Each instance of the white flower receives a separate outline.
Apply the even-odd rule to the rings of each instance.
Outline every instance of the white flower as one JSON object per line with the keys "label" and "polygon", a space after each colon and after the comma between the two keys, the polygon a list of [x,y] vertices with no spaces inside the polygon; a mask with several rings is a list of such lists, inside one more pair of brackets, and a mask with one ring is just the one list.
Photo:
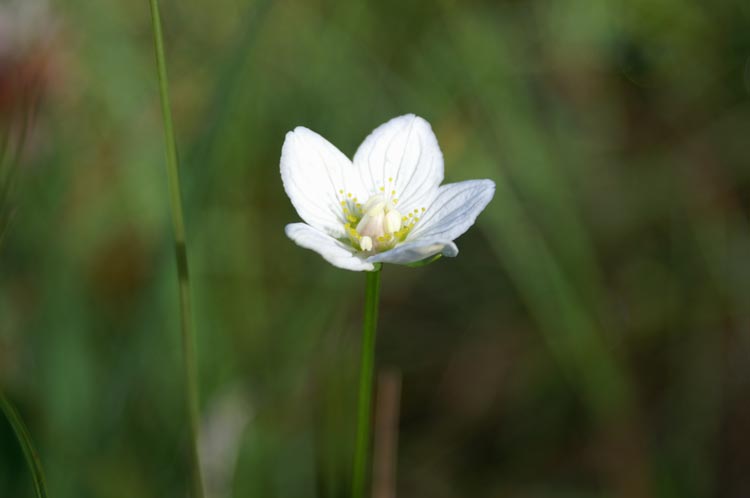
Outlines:
{"label": "white flower", "polygon": [[395,118],[377,128],[368,136],[355,154],[353,162],[321,136],[302,126],[287,134],[283,145],[280,168],[284,188],[299,215],[305,222],[286,225],[286,234],[301,247],[314,250],[334,266],[355,271],[373,271],[376,263],[412,264],[437,255],[456,256],[459,251],[453,241],[468,229],[493,197],[495,186],[491,180],[472,180],[440,186],[444,174],[443,157],[432,129],[424,119],[411,114]]}

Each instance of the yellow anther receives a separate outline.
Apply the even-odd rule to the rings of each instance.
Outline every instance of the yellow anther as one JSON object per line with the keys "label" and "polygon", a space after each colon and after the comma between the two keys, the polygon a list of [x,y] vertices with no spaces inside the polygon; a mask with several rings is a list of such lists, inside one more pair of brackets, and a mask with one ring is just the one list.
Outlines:
{"label": "yellow anther", "polygon": [[413,217],[413,215],[414,214],[410,213],[408,215],[409,218]]}
{"label": "yellow anther", "polygon": [[395,195],[396,194],[396,190],[392,190],[391,193],[391,195]]}
{"label": "yellow anther", "polygon": [[343,200],[340,202],[341,206],[346,206],[346,201]]}
{"label": "yellow anther", "polygon": [[344,226],[346,231],[350,237],[352,239],[356,241],[360,240],[360,236],[358,232],[352,227],[350,223],[346,223]]}
{"label": "yellow anther", "polygon": [[352,197],[352,193],[347,193],[347,197],[351,198]]}
{"label": "yellow anther", "polygon": [[393,181],[393,178],[391,177],[389,177],[388,181],[391,182]]}

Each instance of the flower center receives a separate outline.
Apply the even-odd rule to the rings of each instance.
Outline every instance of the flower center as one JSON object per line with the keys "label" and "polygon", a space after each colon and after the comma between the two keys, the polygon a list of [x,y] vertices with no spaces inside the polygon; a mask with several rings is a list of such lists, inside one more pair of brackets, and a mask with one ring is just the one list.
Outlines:
{"label": "flower center", "polygon": [[[373,194],[363,206],[350,192],[344,198],[343,191],[338,191],[341,196],[341,205],[347,222],[344,227],[351,245],[357,249],[366,252],[379,252],[393,248],[396,244],[403,241],[418,219],[419,209],[404,216],[395,208],[398,201],[395,197],[395,191],[391,191],[391,195],[387,198],[383,193]],[[381,193],[385,189],[381,188]],[[422,207],[422,212],[426,211]]]}
{"label": "flower center", "polygon": [[401,229],[402,223],[401,214],[396,210],[394,206],[388,204],[382,194],[377,194],[370,197],[363,207],[363,211],[364,215],[358,223],[356,227],[356,231],[360,236],[359,242],[360,248],[364,251],[370,251],[375,247],[379,248],[392,242],[393,234],[397,232]]}

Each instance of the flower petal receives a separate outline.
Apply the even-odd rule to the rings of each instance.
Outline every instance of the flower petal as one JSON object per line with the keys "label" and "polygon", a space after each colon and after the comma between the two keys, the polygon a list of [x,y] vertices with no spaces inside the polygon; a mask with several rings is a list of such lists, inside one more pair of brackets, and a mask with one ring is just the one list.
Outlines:
{"label": "flower petal", "polygon": [[428,122],[417,116],[410,114],[395,118],[375,129],[365,140],[356,152],[353,162],[361,177],[363,186],[373,193],[384,191],[389,197],[395,189],[393,196],[399,200],[399,205],[408,211],[414,208],[426,207],[437,192],[437,188],[442,181],[444,172],[443,157],[436,138]]}
{"label": "flower petal", "polygon": [[440,253],[448,257],[455,257],[458,253],[458,249],[454,243],[450,241],[432,239],[407,242],[385,252],[369,257],[366,261],[372,263],[383,262],[381,263],[408,264],[420,261]]}
{"label": "flower petal", "polygon": [[349,192],[364,197],[364,192],[350,160],[334,146],[318,134],[304,127],[297,127],[294,131],[287,133],[283,146],[280,167],[283,185],[286,192],[300,217],[311,226],[338,238],[344,235],[343,225],[346,221],[340,204]]}
{"label": "flower petal", "polygon": [[318,253],[327,261],[337,267],[354,271],[372,271],[374,267],[373,263],[367,262],[356,256],[355,251],[351,248],[330,236],[304,223],[296,223],[285,226],[286,235],[298,245],[304,248],[310,249]]}
{"label": "flower petal", "polygon": [[440,187],[436,198],[407,237],[407,241],[426,240],[454,240],[467,231],[474,223],[477,217],[484,209],[493,197],[495,190],[495,184],[490,180],[471,180],[462,182],[444,185]]}

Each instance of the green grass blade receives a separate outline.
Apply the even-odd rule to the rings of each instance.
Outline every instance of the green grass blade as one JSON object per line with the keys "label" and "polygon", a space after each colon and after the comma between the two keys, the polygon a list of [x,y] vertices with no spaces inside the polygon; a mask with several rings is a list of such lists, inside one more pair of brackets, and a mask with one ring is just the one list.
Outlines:
{"label": "green grass blade", "polygon": [[190,284],[187,255],[185,229],[179,173],[177,149],[171,113],[166,65],[158,0],[150,0],[153,30],[166,146],[167,166],[171,210],[175,243],[181,314],[181,329],[184,363],[186,396],[190,433],[190,457],[192,480],[192,497],[203,498],[203,481],[201,473],[198,443],[199,421],[199,406],[197,372],[195,353]]}
{"label": "green grass blade", "polygon": [[32,477],[36,496],[38,498],[47,498],[47,494],[45,480],[39,456],[33,444],[30,434],[18,412],[12,404],[6,397],[4,393],[0,393],[0,407],[11,426],[22,450],[30,473]]}

